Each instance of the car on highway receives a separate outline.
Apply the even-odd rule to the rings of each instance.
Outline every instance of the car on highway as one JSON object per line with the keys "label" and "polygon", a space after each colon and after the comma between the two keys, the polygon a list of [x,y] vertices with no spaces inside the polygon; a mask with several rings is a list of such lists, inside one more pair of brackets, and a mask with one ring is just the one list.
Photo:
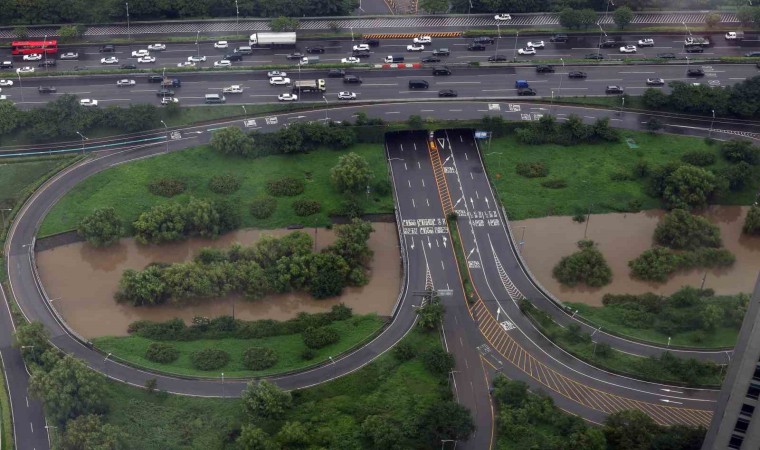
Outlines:
{"label": "car on highway", "polygon": [[[120,66],[120,69],[129,70],[133,70],[137,69],[137,66],[133,64],[124,64]],[[75,68],[75,70],[78,70],[76,67]]]}
{"label": "car on highway", "polygon": [[537,53],[535,49],[531,47],[524,47],[526,48],[522,48],[518,49],[518,54],[521,55],[534,55]]}
{"label": "car on highway", "polygon": [[571,78],[585,78],[587,77],[587,73],[582,71],[572,71],[568,72],[568,77]]}
{"label": "car on highway", "polygon": [[79,104],[84,107],[97,107],[98,105],[98,100],[92,99],[80,99]]}
{"label": "car on highway", "polygon": [[220,49],[224,49],[228,48],[229,45],[227,41],[221,40],[214,43],[214,48]]}
{"label": "car on highway", "polygon": [[321,46],[315,46],[313,47],[306,47],[305,49],[306,53],[311,54],[320,54],[325,53],[325,48]]}
{"label": "car on highway", "polygon": [[343,100],[351,100],[356,99],[357,96],[356,93],[347,91],[342,91],[338,93],[338,99]]}
{"label": "car on highway", "polygon": [[472,39],[473,44],[492,44],[497,41],[496,40],[490,36],[479,36],[477,37]]}
{"label": "car on highway", "polygon": [[296,94],[288,93],[285,93],[278,95],[278,101],[296,101],[298,100],[298,96]]}
{"label": "car on highway", "polygon": [[684,48],[685,52],[690,53],[703,53],[705,49],[701,46],[697,45],[692,45],[690,46],[685,46]]}
{"label": "car on highway", "polygon": [[638,40],[638,46],[641,47],[653,47],[654,45],[654,40],[652,39],[642,39]]}
{"label": "car on highway", "polygon": [[132,51],[131,56],[137,58],[138,58],[149,55],[149,50],[143,49],[138,50]]}
{"label": "car on highway", "polygon": [[376,47],[380,45],[380,43],[379,39],[369,38],[367,40],[366,38],[363,42],[371,47]]}
{"label": "car on highway", "polygon": [[140,63],[154,63],[156,62],[156,58],[152,56],[145,56],[138,58],[137,62]]}
{"label": "car on highway", "polygon": [[536,66],[536,72],[539,73],[551,73],[555,72],[555,70],[553,66],[549,65],[542,65],[544,64]]}
{"label": "car on highway", "polygon": [[754,51],[743,54],[746,57],[760,57],[760,51]]}
{"label": "car on highway", "polygon": [[78,59],[80,55],[76,52],[67,52],[60,55],[59,58],[63,60],[71,60]]}
{"label": "car on highway", "polygon": [[538,93],[532,88],[527,87],[525,88],[519,88],[516,93],[520,96],[534,96]]}
{"label": "car on highway", "polygon": [[421,62],[426,63],[436,63],[441,62],[441,59],[435,56],[429,56],[421,59]]}
{"label": "car on highway", "polygon": [[605,90],[606,95],[607,94],[621,94],[625,91],[624,90],[621,86],[613,85],[608,85]]}
{"label": "car on highway", "polygon": [[14,84],[12,80],[10,80],[0,79],[0,87],[10,87]]}
{"label": "car on highway", "polygon": [[219,67],[224,68],[231,67],[232,65],[231,61],[223,59],[224,60],[216,61],[213,63],[213,67]]}
{"label": "car on highway", "polygon": [[568,35],[566,34],[555,34],[550,38],[550,42],[557,42],[564,43],[568,41]]}
{"label": "car on highway", "polygon": [[345,70],[341,69],[330,69],[328,72],[328,77],[333,78],[341,78],[345,76],[346,74]]}
{"label": "car on highway", "polygon": [[164,97],[173,97],[175,94],[174,90],[166,88],[160,88],[156,93],[157,96]]}
{"label": "car on highway", "polygon": [[416,44],[428,44],[432,43],[432,37],[430,36],[421,36],[413,38],[413,43]]}
{"label": "car on highway", "polygon": [[651,86],[664,86],[665,84],[665,80],[661,78],[647,78],[646,83],[646,85]]}
{"label": "car on highway", "polygon": [[527,47],[531,47],[537,49],[544,49],[545,47],[545,43],[542,39],[541,41],[531,41],[527,43]]}
{"label": "car on highway", "polygon": [[181,67],[195,67],[196,65],[196,63],[191,61],[184,61],[179,63],[178,62],[177,67],[183,68]]}
{"label": "car on highway", "polygon": [[450,56],[450,50],[447,48],[439,48],[441,49],[436,49],[432,51],[433,56]]}
{"label": "car on highway", "polygon": [[166,46],[165,44],[157,43],[156,44],[152,44],[148,45],[147,49],[150,51],[161,51],[166,50]]}
{"label": "car on highway", "polygon": [[443,89],[438,92],[438,96],[441,97],[457,97],[458,95],[457,91],[452,89]]}
{"label": "car on highway", "polygon": [[287,55],[286,54],[286,59],[293,60],[298,60],[302,59],[305,55],[303,53],[299,52],[294,52]]}
{"label": "car on highway", "polygon": [[37,61],[42,60],[43,56],[42,54],[27,54],[22,57],[23,61]]}
{"label": "car on highway", "polygon": [[[116,83],[118,87],[133,86],[136,84],[136,81],[132,79],[121,79],[116,82]],[[161,80],[160,80],[158,81],[163,81]]]}
{"label": "car on highway", "polygon": [[612,48],[617,46],[621,43],[613,39],[605,39],[605,40],[598,44],[599,48]]}
{"label": "car on highway", "polygon": [[99,50],[99,52],[104,53],[111,53],[115,52],[115,45],[109,44],[105,44],[104,46],[103,44]]}
{"label": "car on highway", "polygon": [[358,64],[362,61],[359,58],[355,57],[346,57],[348,58],[343,58],[341,59],[341,63],[346,64]]}
{"label": "car on highway", "polygon": [[7,96],[5,95],[0,95],[0,101],[7,100],[8,100]]}
{"label": "car on highway", "polygon": [[692,77],[700,77],[705,75],[705,74],[704,70],[697,68],[691,68],[687,70],[686,75]]}
{"label": "car on highway", "polygon": [[205,62],[206,60],[206,56],[189,56],[187,59],[188,62],[194,62],[196,63],[201,62]]}
{"label": "car on highway", "polygon": [[425,46],[421,44],[409,44],[411,45],[407,45],[406,50],[412,52],[419,52],[424,50],[425,48]]}
{"label": "car on highway", "polygon": [[603,54],[597,53],[590,53],[585,56],[585,59],[600,60],[606,59],[605,58],[605,56]]}
{"label": "car on highway", "polygon": [[498,55],[493,55],[489,57],[488,56],[488,61],[491,62],[502,62],[507,61],[507,57],[505,55],[501,55],[497,54]]}
{"label": "car on highway", "polygon": [[467,46],[467,50],[470,51],[484,51],[486,50],[486,46],[482,44],[474,43],[472,43]]}
{"label": "car on highway", "polygon": [[164,81],[164,77],[161,75],[150,75],[147,77],[147,81],[150,83],[160,83]]}
{"label": "car on highway", "polygon": [[58,90],[54,87],[50,86],[41,86],[39,87],[38,88],[38,92],[42,94],[47,93],[54,93]]}
{"label": "car on highway", "polygon": [[271,71],[267,72],[267,74],[268,78],[279,77],[286,77],[287,75],[287,73],[282,71],[274,70],[275,71]]}
{"label": "car on highway", "polygon": [[638,48],[634,45],[625,45],[627,46],[623,46],[619,47],[619,52],[622,53],[636,53]]}
{"label": "car on highway", "polygon": [[239,85],[230,85],[230,86],[223,88],[222,91],[225,94],[242,94],[243,92],[243,87]]}
{"label": "car on highway", "polygon": [[665,53],[659,53],[655,56],[658,58],[667,59],[674,59],[677,57],[675,53],[671,53],[667,52]]}
{"label": "car on highway", "polygon": [[57,63],[55,59],[48,59],[41,61],[38,63],[38,67],[54,67],[58,64]]}
{"label": "car on highway", "polygon": [[18,73],[33,73],[35,72],[35,68],[34,67],[24,66],[25,67],[17,68],[16,71]]}
{"label": "car on highway", "polygon": [[355,51],[368,51],[370,50],[370,46],[367,44],[356,44],[358,45],[353,45],[352,50]]}
{"label": "car on highway", "polygon": [[291,84],[291,80],[287,77],[278,76],[274,77],[271,77],[269,81],[270,85],[287,85]]}
{"label": "car on highway", "polygon": [[494,20],[499,21],[507,21],[511,20],[511,15],[506,13],[499,13],[501,14],[497,14],[494,16]]}
{"label": "car on highway", "polygon": [[355,75],[345,75],[343,79],[343,83],[348,84],[359,84],[363,83],[363,80],[359,77]]}
{"label": "car on highway", "polygon": [[160,103],[163,107],[164,106],[174,103],[179,103],[179,99],[175,97],[162,97]]}
{"label": "car on highway", "polygon": [[13,64],[12,61],[3,61],[1,62],[0,63],[0,69],[9,69],[13,68]]}
{"label": "car on highway", "polygon": [[100,62],[102,63],[100,64],[118,64],[119,61],[117,57],[113,56],[111,56],[109,57],[101,58]]}
{"label": "car on highway", "polygon": [[233,61],[242,61],[243,59],[243,55],[239,53],[233,52],[232,53],[228,53],[224,55],[222,59],[224,60]]}
{"label": "car on highway", "polygon": [[370,51],[354,51],[352,54],[352,56],[359,58],[369,58],[371,55]]}

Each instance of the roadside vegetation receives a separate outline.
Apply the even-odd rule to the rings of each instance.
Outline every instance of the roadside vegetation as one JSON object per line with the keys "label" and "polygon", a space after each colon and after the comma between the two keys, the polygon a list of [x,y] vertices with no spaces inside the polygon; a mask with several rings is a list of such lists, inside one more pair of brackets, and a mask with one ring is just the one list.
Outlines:
{"label": "roadside vegetation", "polygon": [[599,287],[610,283],[612,279],[612,272],[603,255],[596,247],[594,242],[590,240],[582,240],[578,242],[579,251],[562,258],[553,269],[553,276],[563,284],[570,286],[575,286],[579,284],[584,284],[591,287]]}
{"label": "roadside vegetation", "polygon": [[8,393],[4,371],[0,370],[0,447],[4,449],[12,449],[14,441],[13,438],[13,425],[11,417],[11,409],[10,400]]}

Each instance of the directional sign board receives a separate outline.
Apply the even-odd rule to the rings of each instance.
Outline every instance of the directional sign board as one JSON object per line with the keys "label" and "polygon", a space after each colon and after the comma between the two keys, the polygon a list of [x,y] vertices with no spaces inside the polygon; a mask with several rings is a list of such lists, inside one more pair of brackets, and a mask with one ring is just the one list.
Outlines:
{"label": "directional sign board", "polygon": [[476,139],[487,139],[489,136],[489,132],[485,131],[475,131],[475,133],[474,135]]}

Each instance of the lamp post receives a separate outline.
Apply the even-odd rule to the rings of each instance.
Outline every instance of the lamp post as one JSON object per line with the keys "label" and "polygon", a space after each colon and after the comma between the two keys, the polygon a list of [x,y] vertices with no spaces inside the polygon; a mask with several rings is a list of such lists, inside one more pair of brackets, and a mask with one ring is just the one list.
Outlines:
{"label": "lamp post", "polygon": [[224,379],[224,374],[222,371],[221,375],[222,383],[222,397],[225,398],[225,391],[224,385],[225,377]]}
{"label": "lamp post", "polygon": [[43,55],[45,63],[44,64],[44,68],[46,72],[48,70],[47,61],[47,35],[44,35],[43,46]]}
{"label": "lamp post", "polygon": [[712,109],[712,118],[710,130],[709,135],[709,137],[711,137],[713,130],[714,123],[715,119],[715,111],[716,110]]}
{"label": "lamp post", "polygon": [[85,148],[84,141],[88,139],[84,136],[78,131],[75,132],[81,137],[82,147],[82,153],[84,156],[85,152]]}
{"label": "lamp post", "polygon": [[247,111],[244,105],[241,105],[242,108],[244,112],[244,121],[248,120],[247,119]]}
{"label": "lamp post", "polygon": [[689,58],[688,54],[686,57],[685,55],[685,58],[687,62],[687,69],[688,69],[690,61]]}
{"label": "lamp post", "polygon": [[106,376],[107,379],[108,377],[108,366],[107,364],[108,360],[112,354],[113,353],[108,353],[106,357],[104,359],[104,372]]}
{"label": "lamp post", "polygon": [[503,37],[501,36],[500,27],[500,23],[497,23],[498,37],[499,38]]}
{"label": "lamp post", "polygon": [[354,40],[354,36],[353,27],[350,27],[351,35],[352,43]]}
{"label": "lamp post", "polygon": [[199,31],[197,31],[196,35],[196,39],[195,43],[197,48],[197,56],[200,57],[199,46]]}
{"label": "lamp post", "polygon": [[129,11],[128,2],[125,2],[126,12],[127,20],[128,36],[128,40],[130,43],[131,46],[131,35],[130,20]]}
{"label": "lamp post", "polygon": [[23,104],[24,102],[24,98],[22,82],[20,73],[17,68],[17,74],[19,83],[19,87],[21,95],[21,100]]}
{"label": "lamp post", "polygon": [[686,22],[682,22],[682,23],[684,26],[689,36],[691,36],[692,35],[688,27],[685,23]]}
{"label": "lamp post", "polygon": [[518,243],[519,249],[521,254],[522,254],[525,241],[524,240],[525,230],[526,232],[526,226],[521,226],[517,228],[522,228],[522,232],[520,241]]}
{"label": "lamp post", "polygon": [[329,104],[327,98],[326,100],[326,96],[322,95],[324,96],[322,96],[326,106],[325,111],[325,123],[329,122],[328,121],[328,110]]}
{"label": "lamp post", "polygon": [[166,133],[165,149],[165,153],[168,153],[168,149],[169,137],[168,127],[166,123],[162,120],[159,121],[164,125]]}
{"label": "lamp post", "polygon": [[516,61],[517,43],[519,39],[519,31],[516,31],[515,44],[514,43],[513,56],[513,61]]}
{"label": "lamp post", "polygon": [[590,215],[591,209],[593,205],[591,204],[590,203],[587,215],[585,228],[584,231],[584,241],[587,237],[587,232],[590,219]]}
{"label": "lamp post", "polygon": [[8,212],[12,211],[12,208],[0,208],[0,215],[2,215],[2,228],[6,227],[5,226],[5,218],[4,214],[7,210]]}
{"label": "lamp post", "polygon": [[563,77],[565,68],[565,63],[563,58],[559,58],[562,63],[563,69],[563,73],[560,77],[560,81],[557,96],[558,98],[561,97],[561,90]]}
{"label": "lamp post", "polygon": [[239,29],[239,13],[238,0],[235,0],[236,14],[236,36]]}
{"label": "lamp post", "polygon": [[[599,43],[598,44],[597,55],[601,55],[601,50],[602,38],[603,34],[605,37],[607,36],[602,27],[599,21],[597,24],[600,29]],[[598,62],[602,59],[597,59]],[[609,7],[609,2],[608,5]]]}

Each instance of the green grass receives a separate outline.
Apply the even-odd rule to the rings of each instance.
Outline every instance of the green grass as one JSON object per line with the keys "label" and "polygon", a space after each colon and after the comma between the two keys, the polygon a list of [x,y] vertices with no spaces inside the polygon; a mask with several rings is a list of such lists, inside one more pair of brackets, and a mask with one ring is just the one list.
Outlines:
{"label": "green grass", "polygon": [[[53,207],[41,226],[39,235],[43,236],[74,229],[80,219],[98,207],[113,206],[126,224],[131,224],[140,213],[159,203],[170,201],[187,201],[190,196],[214,199],[226,197],[210,192],[208,182],[214,174],[232,173],[243,179],[241,189],[230,196],[243,210],[243,226],[270,229],[296,224],[308,226],[323,226],[330,223],[329,214],[340,206],[344,198],[331,185],[329,170],[346,151],[318,150],[308,154],[271,156],[257,159],[246,159],[220,156],[205,145],[118,166],[97,174],[85,180],[70,191]],[[280,197],[274,214],[265,220],[255,219],[249,212],[250,200],[265,193],[266,181],[286,177],[308,178],[304,194],[294,197]],[[388,176],[382,145],[358,144],[349,149],[365,157],[374,171],[375,182]],[[174,177],[186,181],[188,189],[183,193],[170,199],[150,194],[147,189],[149,182],[161,177]],[[360,196],[368,213],[393,211],[392,195],[380,196],[373,194],[368,197]],[[302,198],[321,201],[322,212],[308,217],[295,216],[291,205],[293,201]]]}
{"label": "green grass", "polygon": [[[51,158],[49,159],[40,159],[29,161],[22,159],[4,160],[0,161],[0,208],[13,208],[21,198],[25,189],[36,181],[61,164],[61,158]],[[4,211],[6,220],[9,218],[8,211]]]}
{"label": "green grass", "polygon": [[[226,377],[241,377],[264,376],[296,370],[325,361],[354,347],[379,330],[383,324],[383,320],[375,315],[354,316],[349,320],[333,322],[330,326],[338,332],[341,338],[339,342],[318,350],[314,359],[308,360],[301,359],[301,354],[306,348],[300,334],[287,335],[256,339],[205,339],[189,341],[161,341],[175,346],[180,352],[180,358],[169,364],[156,363],[145,358],[145,354],[149,345],[155,341],[138,336],[118,337],[101,337],[92,339],[93,343],[101,350],[139,366],[182,375],[219,377],[219,373],[224,372]],[[206,348],[214,348],[224,350],[230,354],[229,364],[213,372],[198,370],[193,367],[190,360],[191,352]],[[242,363],[243,352],[250,347],[268,347],[276,350],[280,360],[273,367],[259,371],[252,371],[244,367]]]}
{"label": "green grass", "polygon": [[[389,352],[358,371],[331,382],[301,391],[293,392],[293,406],[282,419],[257,424],[273,435],[285,421],[300,421],[308,427],[310,439],[321,443],[313,448],[350,449],[366,448],[358,438],[360,433],[359,426],[367,415],[387,413],[396,418],[411,421],[432,402],[450,396],[445,377],[432,374],[425,370],[418,357],[400,364]],[[112,381],[108,386],[108,411],[104,417],[107,422],[121,427],[128,435],[129,448],[151,450],[239,448],[230,443],[246,419],[239,399],[220,399],[189,397],[152,393]],[[416,329],[403,339],[420,352],[441,345],[437,333],[424,333]]]}
{"label": "green grass", "polygon": [[13,425],[11,416],[10,399],[8,395],[4,371],[0,370],[0,447],[4,450],[13,450],[14,446],[13,431]]}
{"label": "green grass", "polygon": [[[644,181],[611,181],[610,175],[617,172],[630,174],[637,161],[647,161],[650,167],[657,166],[673,161],[678,161],[684,153],[695,150],[707,150],[718,154],[718,144],[708,145],[703,139],[665,134],[654,135],[644,132],[621,130],[624,139],[620,143],[585,145],[566,147],[555,145],[525,145],[518,142],[514,135],[493,140],[490,148],[483,143],[484,158],[490,177],[511,219],[515,220],[552,215],[571,215],[587,211],[590,205],[593,213],[631,211],[630,201],[638,201],[642,210],[661,207],[660,200],[646,195]],[[750,204],[754,199],[754,194],[760,186],[760,167],[756,166],[753,185],[738,193],[728,193],[720,198],[720,204]],[[516,175],[515,168],[518,162],[544,161],[549,167],[549,177],[531,179]],[[551,189],[542,187],[541,182],[547,179],[564,179],[567,183],[567,188]],[[707,169],[720,169],[728,164],[719,156],[716,164]],[[639,147],[632,149],[624,141],[630,136]]]}

